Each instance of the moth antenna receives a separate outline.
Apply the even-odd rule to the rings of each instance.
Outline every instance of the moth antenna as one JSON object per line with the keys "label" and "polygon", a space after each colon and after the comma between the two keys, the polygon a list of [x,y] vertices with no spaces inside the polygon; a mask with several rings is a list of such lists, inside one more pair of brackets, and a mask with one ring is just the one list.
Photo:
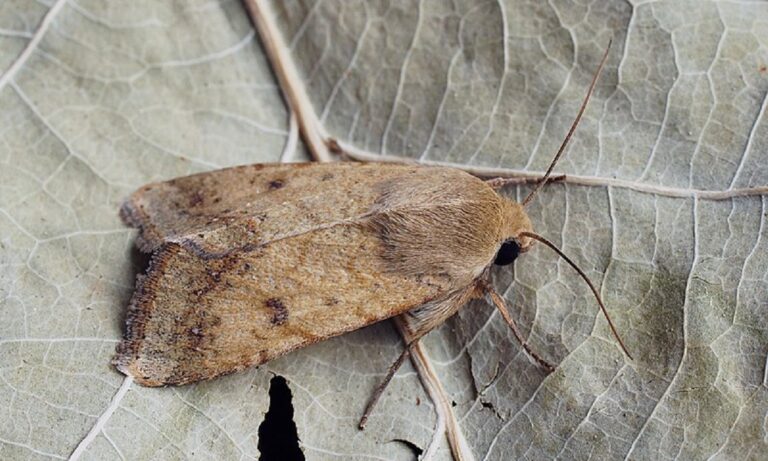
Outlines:
{"label": "moth antenna", "polygon": [[549,247],[561,257],[580,275],[590,288],[596,299],[607,321],[614,336],[620,345],[624,353],[633,361],[632,357],[618,333],[596,288],[584,272],[567,256],[553,243],[538,234],[524,231],[519,234],[528,237],[538,241]]}
{"label": "moth antenna", "polygon": [[502,297],[489,285],[485,284],[484,288],[495,306],[510,327],[515,337],[529,356],[535,360],[540,365],[549,372],[554,371],[554,366],[541,357],[531,349],[523,338],[514,320],[509,313]]}
{"label": "moth antenna", "polygon": [[569,142],[578,126],[596,86],[598,80],[608,56],[612,41],[611,38],[605,50],[598,67],[593,77],[587,93],[581,105],[578,113],[561,145],[555,156],[549,166],[543,178],[535,185],[533,189],[523,201],[521,205],[525,206],[529,203],[541,187],[548,182],[547,180],[563,154]]}

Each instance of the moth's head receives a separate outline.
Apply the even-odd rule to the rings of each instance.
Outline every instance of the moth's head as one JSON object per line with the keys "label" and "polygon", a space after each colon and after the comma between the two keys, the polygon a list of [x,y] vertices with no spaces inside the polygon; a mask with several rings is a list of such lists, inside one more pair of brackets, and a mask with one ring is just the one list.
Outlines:
{"label": "moth's head", "polygon": [[504,199],[504,208],[499,247],[496,254],[494,262],[495,265],[507,265],[512,263],[516,259],[518,255],[529,250],[535,241],[522,233],[534,231],[530,220],[522,205],[516,202],[510,200]]}

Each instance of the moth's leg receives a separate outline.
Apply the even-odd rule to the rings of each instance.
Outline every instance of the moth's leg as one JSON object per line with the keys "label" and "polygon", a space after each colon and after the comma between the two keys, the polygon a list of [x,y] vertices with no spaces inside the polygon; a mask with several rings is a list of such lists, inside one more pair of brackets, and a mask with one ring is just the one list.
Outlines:
{"label": "moth's leg", "polygon": [[437,300],[432,301],[402,314],[398,318],[408,333],[408,341],[403,351],[389,368],[385,377],[375,390],[364,412],[359,424],[359,429],[363,430],[370,415],[390,381],[408,356],[412,347],[425,335],[440,325],[451,316],[470,299],[478,294],[475,287],[472,286],[464,290],[457,291]]}
{"label": "moth's leg", "polygon": [[384,391],[394,376],[405,360],[410,354],[410,350],[417,341],[413,341],[405,346],[405,347],[394,363],[389,368],[385,377],[374,391],[365,409],[358,426],[360,430],[364,429],[369,417]]}
{"label": "moth's leg", "polygon": [[[542,178],[511,177],[510,177],[497,177],[485,181],[488,185],[494,189],[499,189],[509,185],[532,184],[537,184],[542,181]],[[564,174],[560,175],[549,177],[546,181],[547,184],[557,182],[565,181],[567,175]]]}
{"label": "moth's leg", "polygon": [[512,330],[515,337],[529,356],[533,359],[549,372],[554,371],[554,366],[548,362],[531,349],[523,338],[521,333],[517,327],[516,323],[507,310],[503,300],[499,294],[489,285],[485,285],[485,291],[490,297],[492,301]]}

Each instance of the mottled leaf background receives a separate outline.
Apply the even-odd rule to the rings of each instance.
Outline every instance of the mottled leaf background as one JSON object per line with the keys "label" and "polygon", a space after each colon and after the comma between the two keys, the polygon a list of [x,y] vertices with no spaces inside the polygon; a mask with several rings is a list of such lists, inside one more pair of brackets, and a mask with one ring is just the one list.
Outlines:
{"label": "mottled leaf background", "polygon": [[[615,39],[606,71],[566,159],[557,168],[593,185],[568,182],[548,187],[529,211],[538,231],[564,247],[596,281],[636,360],[628,361],[620,353],[587,290],[568,267],[541,248],[525,256],[513,269],[495,271],[497,287],[503,290],[532,345],[560,368],[547,378],[523,356],[499,317],[485,303],[474,303],[427,340],[427,348],[450,395],[463,432],[478,459],[760,459],[768,449],[766,358],[768,351],[768,237],[765,194],[712,201],[700,194],[768,186],[768,4],[751,1],[612,1],[561,0],[321,2],[276,2],[279,24],[322,122],[334,136],[371,152],[513,170],[542,171],[561,141],[608,39]],[[141,259],[132,246],[134,235],[116,216],[121,199],[142,183],[242,163],[277,161],[288,141],[288,113],[246,13],[238,1],[3,0],[0,9],[0,459],[66,459],[90,432],[94,436],[81,445],[83,459],[258,459],[258,427],[267,408],[269,378],[278,373],[290,382],[301,444],[308,459],[414,459],[403,438],[424,449],[435,422],[434,410],[410,365],[398,375],[364,433],[355,427],[369,393],[399,349],[399,337],[388,322],[332,340],[247,372],[183,388],[147,389],[133,385],[115,399],[124,378],[109,365]],[[39,34],[40,22],[49,11],[50,28]],[[302,146],[287,157],[302,159]],[[451,458],[446,443],[438,458]]]}

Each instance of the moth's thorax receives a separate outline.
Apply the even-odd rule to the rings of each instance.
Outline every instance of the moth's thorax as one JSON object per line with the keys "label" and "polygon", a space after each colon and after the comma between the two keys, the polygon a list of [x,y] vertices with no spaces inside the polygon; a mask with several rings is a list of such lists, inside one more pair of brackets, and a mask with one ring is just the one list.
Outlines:
{"label": "moth's thorax", "polygon": [[503,220],[501,228],[501,233],[500,240],[504,241],[512,239],[516,240],[520,247],[520,252],[525,252],[533,245],[534,241],[530,237],[519,235],[523,232],[533,232],[533,228],[530,219],[521,204],[505,198],[502,198],[504,204],[503,213]]}

